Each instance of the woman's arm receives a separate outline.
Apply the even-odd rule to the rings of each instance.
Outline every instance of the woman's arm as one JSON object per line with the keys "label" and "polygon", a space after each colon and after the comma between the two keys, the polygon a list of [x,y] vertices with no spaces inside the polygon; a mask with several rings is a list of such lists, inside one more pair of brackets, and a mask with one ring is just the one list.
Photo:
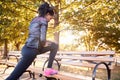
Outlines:
{"label": "woman's arm", "polygon": [[40,35],[41,33],[40,38],[41,42],[41,46],[44,46],[46,42],[46,38],[47,26],[45,24],[41,24],[40,33],[41,31]]}

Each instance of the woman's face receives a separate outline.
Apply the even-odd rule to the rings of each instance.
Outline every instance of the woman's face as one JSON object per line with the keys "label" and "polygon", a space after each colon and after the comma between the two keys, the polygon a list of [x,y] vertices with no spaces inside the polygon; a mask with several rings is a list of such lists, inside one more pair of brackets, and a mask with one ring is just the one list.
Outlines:
{"label": "woman's face", "polygon": [[51,16],[48,12],[45,17],[46,18],[48,22],[55,17]]}

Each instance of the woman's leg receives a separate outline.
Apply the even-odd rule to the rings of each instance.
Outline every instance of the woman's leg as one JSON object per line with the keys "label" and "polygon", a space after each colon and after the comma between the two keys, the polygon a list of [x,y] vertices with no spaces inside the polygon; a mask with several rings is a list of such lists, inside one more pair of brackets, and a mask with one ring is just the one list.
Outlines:
{"label": "woman's leg", "polygon": [[19,78],[31,64],[35,58],[37,53],[38,53],[38,50],[26,47],[25,45],[22,50],[22,58],[21,59],[11,74],[6,80],[15,80],[19,79]]}
{"label": "woman's leg", "polygon": [[46,67],[51,68],[52,68],[52,65],[55,57],[57,53],[58,48],[58,44],[57,44],[53,42],[49,42],[51,41],[47,42],[47,45],[40,50],[40,54],[44,53],[48,51],[50,51],[49,59],[48,66]]}

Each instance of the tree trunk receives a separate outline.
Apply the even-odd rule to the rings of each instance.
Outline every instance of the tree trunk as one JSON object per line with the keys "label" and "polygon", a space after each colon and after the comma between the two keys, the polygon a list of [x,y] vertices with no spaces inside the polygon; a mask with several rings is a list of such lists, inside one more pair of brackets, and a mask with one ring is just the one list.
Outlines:
{"label": "tree trunk", "polygon": [[21,45],[18,44],[20,43],[16,44],[16,50],[19,51],[20,50],[19,46]]}
{"label": "tree trunk", "polygon": [[21,42],[15,42],[15,46],[17,51],[21,50],[20,49],[20,46]]}
{"label": "tree trunk", "polygon": [[5,39],[4,44],[4,51],[3,58],[6,58],[7,56],[8,51],[7,44],[8,43],[7,39]]}
{"label": "tree trunk", "polygon": [[[54,24],[54,28],[58,26],[59,26],[59,12],[60,0],[56,2],[55,11]],[[54,39],[55,41],[58,45],[58,51],[59,49],[59,32],[58,31],[54,33]]]}
{"label": "tree trunk", "polygon": [[55,32],[54,35],[55,42],[58,44],[58,51],[59,49],[59,33],[61,32]]}

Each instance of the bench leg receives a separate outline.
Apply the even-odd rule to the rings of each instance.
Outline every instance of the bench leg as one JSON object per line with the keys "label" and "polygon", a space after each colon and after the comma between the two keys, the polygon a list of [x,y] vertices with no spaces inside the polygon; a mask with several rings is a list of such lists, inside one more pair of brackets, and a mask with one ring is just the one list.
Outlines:
{"label": "bench leg", "polygon": [[108,80],[111,80],[111,70],[109,68],[108,73]]}
{"label": "bench leg", "polygon": [[32,76],[33,74],[33,80],[35,79],[35,73],[33,71]]}
{"label": "bench leg", "polygon": [[5,71],[11,66],[8,66],[4,69],[3,73],[4,75]]}
{"label": "bench leg", "polygon": [[35,73],[30,71],[31,70],[27,70],[24,72],[28,72],[30,77],[31,78],[33,79],[31,80],[33,80],[37,79],[35,77]]}
{"label": "bench leg", "polygon": [[33,75],[31,71],[29,70],[24,71],[27,72],[28,72],[30,77],[31,79]]}
{"label": "bench leg", "polygon": [[[53,60],[57,63],[58,69],[59,72],[60,70],[60,68],[61,64],[57,61],[59,60],[55,59]],[[44,63],[42,69],[43,72],[45,68],[45,66],[49,60],[48,58]]]}
{"label": "bench leg", "polygon": [[94,68],[92,76],[92,80],[95,80],[96,72],[97,69],[99,65],[104,64],[106,66],[108,79],[106,80],[111,80],[111,70],[109,68],[108,64],[105,63],[105,62],[101,62],[97,64],[96,65]]}

